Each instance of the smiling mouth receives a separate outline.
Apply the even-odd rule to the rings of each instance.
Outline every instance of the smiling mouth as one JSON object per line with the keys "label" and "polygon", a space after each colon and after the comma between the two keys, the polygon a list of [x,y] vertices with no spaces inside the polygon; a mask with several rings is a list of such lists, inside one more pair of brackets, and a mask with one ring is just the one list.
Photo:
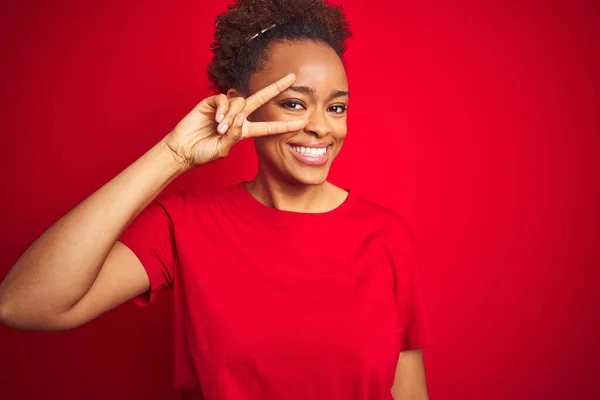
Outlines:
{"label": "smiling mouth", "polygon": [[326,164],[329,158],[330,153],[331,145],[326,145],[322,147],[306,147],[292,144],[288,144],[288,148],[297,160],[306,165],[314,166],[318,166]]}

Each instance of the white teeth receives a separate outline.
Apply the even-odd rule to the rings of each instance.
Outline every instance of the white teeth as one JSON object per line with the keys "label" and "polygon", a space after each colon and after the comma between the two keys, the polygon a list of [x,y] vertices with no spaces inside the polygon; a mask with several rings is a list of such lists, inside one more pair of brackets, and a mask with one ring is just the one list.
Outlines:
{"label": "white teeth", "polygon": [[300,154],[304,154],[312,156],[319,156],[323,155],[327,152],[327,148],[309,148],[299,146],[293,147],[292,148]]}

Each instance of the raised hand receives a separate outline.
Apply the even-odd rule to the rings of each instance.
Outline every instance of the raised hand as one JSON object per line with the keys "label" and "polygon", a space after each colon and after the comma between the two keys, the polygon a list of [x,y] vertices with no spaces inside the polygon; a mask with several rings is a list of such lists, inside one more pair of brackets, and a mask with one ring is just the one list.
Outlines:
{"label": "raised hand", "polygon": [[295,75],[289,74],[276,82],[258,91],[247,98],[240,97],[228,98],[225,94],[220,94],[206,98],[199,103],[189,114],[185,116],[163,140],[179,162],[188,170],[223,157],[227,156],[234,144],[246,138],[286,133],[302,129],[307,121],[252,122],[247,120],[248,116],[261,106],[291,86],[295,80]]}

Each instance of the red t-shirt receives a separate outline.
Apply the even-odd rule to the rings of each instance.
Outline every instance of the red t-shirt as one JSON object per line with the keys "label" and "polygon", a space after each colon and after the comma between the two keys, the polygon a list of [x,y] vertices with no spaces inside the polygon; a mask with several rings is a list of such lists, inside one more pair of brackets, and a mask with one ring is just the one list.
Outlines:
{"label": "red t-shirt", "polygon": [[333,400],[392,399],[390,392],[400,351],[430,346],[433,340],[421,293],[412,233],[402,217],[351,192],[341,206],[327,213],[298,213],[273,209],[257,201],[241,184],[209,195],[187,189],[150,205],[133,221],[120,238],[138,257],[147,271],[151,284],[150,292],[134,300],[140,304],[150,304],[164,287],[174,289],[175,357],[175,387],[181,398],[212,400],[243,400],[322,399]]}

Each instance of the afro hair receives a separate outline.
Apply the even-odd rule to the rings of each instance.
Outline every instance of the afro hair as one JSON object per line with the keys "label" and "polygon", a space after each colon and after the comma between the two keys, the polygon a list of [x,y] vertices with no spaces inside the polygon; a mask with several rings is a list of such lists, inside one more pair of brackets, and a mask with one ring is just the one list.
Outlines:
{"label": "afro hair", "polygon": [[[323,0],[235,0],[233,4],[228,5],[228,11],[218,16],[216,22],[215,42],[211,43],[213,57],[208,69],[208,73],[212,89],[218,92],[225,93],[232,88],[246,94],[248,93],[248,82],[251,74],[259,70],[266,59],[267,48],[270,44],[280,41],[309,40],[329,45],[341,58],[346,49],[345,40],[350,36],[349,25],[342,11],[342,6],[329,5]],[[264,33],[259,33],[268,28]]]}

